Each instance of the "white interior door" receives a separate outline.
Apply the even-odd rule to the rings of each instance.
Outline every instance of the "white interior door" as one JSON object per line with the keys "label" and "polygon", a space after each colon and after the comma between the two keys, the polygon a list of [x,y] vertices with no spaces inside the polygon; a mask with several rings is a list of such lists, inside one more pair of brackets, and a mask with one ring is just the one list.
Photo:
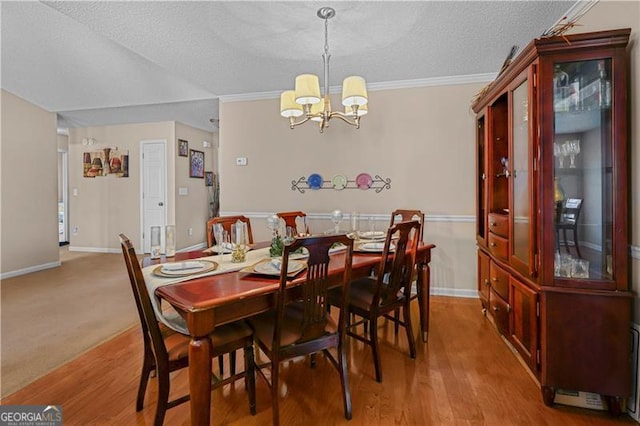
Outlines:
{"label": "white interior door", "polygon": [[[151,226],[164,226],[166,222],[166,141],[162,140],[156,141],[141,141],[141,205],[142,211],[141,216],[142,246],[145,253],[150,253],[150,230]],[[162,238],[164,238],[164,232],[161,232]]]}

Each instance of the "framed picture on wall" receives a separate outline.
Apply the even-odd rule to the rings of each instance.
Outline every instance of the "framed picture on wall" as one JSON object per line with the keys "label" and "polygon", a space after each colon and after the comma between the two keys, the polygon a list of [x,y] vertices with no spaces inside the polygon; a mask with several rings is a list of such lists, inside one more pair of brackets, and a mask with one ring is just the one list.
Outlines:
{"label": "framed picture on wall", "polygon": [[189,150],[190,168],[189,167],[190,173],[189,177],[196,178],[204,178],[204,152],[195,150]]}
{"label": "framed picture on wall", "polygon": [[205,185],[208,186],[213,186],[213,172],[205,172]]}
{"label": "framed picture on wall", "polygon": [[187,157],[188,155],[188,141],[184,140],[178,139],[178,155],[183,157]]}

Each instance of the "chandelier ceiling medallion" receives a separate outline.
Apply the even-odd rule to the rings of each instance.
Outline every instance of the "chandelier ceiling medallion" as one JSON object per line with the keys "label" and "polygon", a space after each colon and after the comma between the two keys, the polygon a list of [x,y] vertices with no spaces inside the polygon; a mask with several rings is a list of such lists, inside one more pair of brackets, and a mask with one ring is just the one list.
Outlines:
{"label": "chandelier ceiling medallion", "polygon": [[[359,76],[350,76],[344,79],[342,91],[342,104],[345,108],[345,113],[331,110],[329,94],[329,62],[330,56],[328,42],[328,20],[335,16],[335,10],[330,7],[322,7],[317,12],[317,16],[325,21],[325,38],[324,51],[322,55],[324,66],[324,92],[321,96],[318,76],[313,74],[302,74],[297,76],[295,80],[295,90],[284,91],[281,95],[280,115],[289,119],[291,129],[308,121],[314,121],[319,123],[320,132],[323,133],[325,128],[329,127],[329,122],[332,118],[336,117],[357,128],[360,126],[360,117],[367,113],[367,105],[368,99],[365,80]],[[299,121],[295,121],[297,117],[302,117]]]}

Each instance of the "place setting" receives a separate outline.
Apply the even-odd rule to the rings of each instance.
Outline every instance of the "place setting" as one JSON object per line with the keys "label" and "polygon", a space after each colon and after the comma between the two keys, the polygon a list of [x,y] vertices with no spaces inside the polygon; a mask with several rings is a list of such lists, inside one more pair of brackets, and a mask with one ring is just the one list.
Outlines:
{"label": "place setting", "polygon": [[[254,264],[246,267],[241,270],[241,272],[245,272],[262,275],[278,277],[280,276],[282,269],[282,258],[265,258]],[[287,277],[294,277],[306,269],[307,265],[305,261],[297,259],[289,259],[287,267]]]}

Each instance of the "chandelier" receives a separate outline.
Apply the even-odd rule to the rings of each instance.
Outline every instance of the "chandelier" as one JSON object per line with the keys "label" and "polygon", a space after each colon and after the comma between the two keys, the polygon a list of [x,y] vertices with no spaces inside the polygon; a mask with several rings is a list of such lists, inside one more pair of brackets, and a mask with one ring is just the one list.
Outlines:
{"label": "chandelier", "polygon": [[[322,7],[317,12],[317,16],[325,21],[325,38],[324,51],[322,55],[324,66],[324,92],[321,96],[318,76],[313,74],[306,74],[298,75],[295,80],[295,90],[284,91],[281,95],[280,115],[288,119],[291,129],[308,121],[318,122],[321,134],[329,126],[329,122],[332,118],[336,117],[357,128],[360,126],[360,117],[368,112],[367,107],[368,97],[364,78],[359,76],[350,76],[344,79],[342,93],[342,104],[345,108],[345,112],[332,111],[329,96],[329,62],[330,56],[328,42],[328,20],[335,16],[335,10],[330,7]],[[301,117],[300,121],[296,121],[297,117]]]}

